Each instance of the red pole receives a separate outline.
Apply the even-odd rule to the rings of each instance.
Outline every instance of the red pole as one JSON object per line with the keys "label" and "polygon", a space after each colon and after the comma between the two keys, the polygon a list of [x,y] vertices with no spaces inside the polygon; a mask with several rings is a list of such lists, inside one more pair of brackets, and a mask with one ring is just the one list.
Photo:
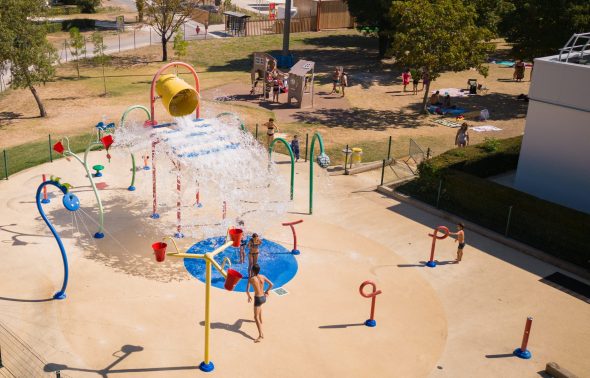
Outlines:
{"label": "red pole", "polygon": [[290,226],[290,227],[292,231],[294,242],[294,246],[292,251],[292,255],[293,254],[297,255],[301,253],[300,252],[297,248],[297,237],[296,232],[294,226],[295,225],[303,222],[303,220],[297,220],[297,221],[282,223],[283,226]]}
{"label": "red pole", "polygon": [[[48,199],[47,192],[47,188],[45,185],[43,188],[43,198],[41,201],[41,203],[47,204],[45,203],[50,203],[50,200]],[[44,173],[42,176],[42,181],[45,182],[46,182],[46,176]]]}
{"label": "red pole", "polygon": [[157,192],[156,171],[156,161],[155,159],[156,155],[156,151],[155,147],[157,143],[158,142],[154,141],[152,143],[152,170],[153,192],[153,212],[151,216],[154,220],[159,218],[159,214],[157,214]]}
{"label": "red pole", "polygon": [[[359,288],[360,295],[366,298],[371,298],[371,307],[370,318],[365,321],[365,325],[371,327],[376,326],[376,322],[374,319],[375,304],[376,300],[376,296],[382,293],[382,290],[377,290],[376,285],[373,281],[367,280],[362,283]],[[369,294],[364,293],[363,288],[368,285],[371,285],[373,290]]]}
{"label": "red pole", "polygon": [[[431,246],[431,251],[429,260],[426,264],[426,266],[430,267],[434,267],[436,266],[436,262],[434,261],[434,257],[436,240],[439,239],[444,239],[449,236],[449,231],[447,227],[443,226],[439,226],[435,228],[433,233],[428,235],[433,238]],[[436,232],[440,231],[444,234],[442,236],[438,236]]]}
{"label": "red pole", "polygon": [[177,232],[175,236],[175,237],[180,238],[184,237],[184,236],[181,231],[181,177],[180,170],[181,168],[179,160],[176,165],[177,167],[177,192],[178,196],[177,201]]}
{"label": "red pole", "polygon": [[523,338],[520,350],[524,351],[527,349],[528,341],[532,324],[532,317],[528,317],[525,325],[525,329],[523,334]]}

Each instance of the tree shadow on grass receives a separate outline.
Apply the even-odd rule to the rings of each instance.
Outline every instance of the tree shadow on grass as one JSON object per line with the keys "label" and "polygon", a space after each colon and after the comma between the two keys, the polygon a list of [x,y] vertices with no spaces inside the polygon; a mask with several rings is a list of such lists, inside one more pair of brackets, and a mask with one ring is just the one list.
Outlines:
{"label": "tree shadow on grass", "polygon": [[457,98],[453,98],[453,104],[461,108],[465,108],[468,112],[475,111],[479,112],[483,109],[488,109],[490,116],[489,123],[496,121],[517,119],[526,117],[528,107],[528,103],[517,99],[517,96],[511,94],[499,93],[488,93],[490,94],[472,96]]}
{"label": "tree shadow on grass", "polygon": [[24,114],[15,112],[9,111],[2,111],[4,112],[0,112],[0,121],[6,120],[23,119],[29,119],[42,118],[39,116],[29,116],[23,117],[23,115]]}
{"label": "tree shadow on grass", "polygon": [[306,123],[318,123],[330,128],[335,127],[341,127],[359,130],[371,130],[382,131],[391,128],[415,128],[420,126],[426,118],[416,113],[411,113],[399,111],[353,108],[351,109],[329,109],[323,108],[310,111],[308,110],[296,112],[293,117],[297,122]]}
{"label": "tree shadow on grass", "polygon": [[[331,83],[331,74],[336,66],[343,66],[345,71],[349,74],[349,80],[352,85],[360,84],[364,89],[376,84],[382,85],[391,83],[394,77],[399,76],[400,72],[389,64],[383,63],[378,55],[377,39],[358,35],[325,35],[325,36],[305,38],[303,42],[306,46],[302,48],[291,49],[296,61],[301,59],[315,61],[316,81],[320,84]],[[252,65],[252,53],[248,57],[236,59],[227,62],[226,64],[208,67],[207,72],[220,72],[235,71],[250,72]],[[266,51],[272,55],[281,55],[281,50]]]}

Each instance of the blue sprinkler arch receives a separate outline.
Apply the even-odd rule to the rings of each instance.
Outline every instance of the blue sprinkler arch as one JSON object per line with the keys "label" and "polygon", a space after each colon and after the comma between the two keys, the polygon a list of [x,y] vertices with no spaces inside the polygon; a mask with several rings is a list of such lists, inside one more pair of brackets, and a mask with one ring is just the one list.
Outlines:
{"label": "blue sprinkler arch", "polygon": [[47,217],[41,205],[42,191],[45,186],[52,185],[56,187],[62,191],[64,195],[62,202],[65,208],[70,211],[75,211],[79,209],[80,205],[78,197],[74,194],[68,192],[69,184],[62,184],[57,180],[52,177],[51,180],[43,182],[38,188],[36,194],[36,202],[37,208],[42,218],[49,228],[55,238],[61,253],[64,266],[64,280],[61,289],[52,297],[55,299],[66,299],[66,293],[65,293],[67,286],[69,274],[67,257],[65,249],[59,235]]}

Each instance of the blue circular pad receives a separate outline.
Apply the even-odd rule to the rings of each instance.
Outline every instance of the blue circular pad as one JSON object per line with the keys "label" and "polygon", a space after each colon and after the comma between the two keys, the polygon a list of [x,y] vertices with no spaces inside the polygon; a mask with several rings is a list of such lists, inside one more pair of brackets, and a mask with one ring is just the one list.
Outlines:
{"label": "blue circular pad", "polygon": [[[287,283],[296,275],[298,268],[297,261],[290,251],[284,247],[274,242],[263,239],[259,249],[258,263],[261,268],[260,274],[264,275],[272,282],[275,288],[281,287]],[[234,290],[235,291],[245,292],[248,279],[248,260],[249,248],[245,248],[245,259],[244,263],[240,264],[239,248],[229,247],[215,257],[220,266],[225,257],[229,258],[232,264],[231,268],[241,273],[244,277],[239,281]],[[203,254],[214,250],[225,243],[225,237],[213,237],[201,241],[193,245],[186,253]],[[205,283],[205,261],[202,259],[184,259],[184,263],[185,267],[190,274],[201,281]],[[225,278],[212,266],[212,286],[224,289]],[[228,270],[227,265],[223,269]]]}

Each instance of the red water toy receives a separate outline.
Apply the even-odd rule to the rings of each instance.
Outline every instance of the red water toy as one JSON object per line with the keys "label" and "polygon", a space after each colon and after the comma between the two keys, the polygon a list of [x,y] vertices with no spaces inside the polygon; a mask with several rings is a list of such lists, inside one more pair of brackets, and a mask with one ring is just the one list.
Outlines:
{"label": "red water toy", "polygon": [[[376,327],[376,322],[374,318],[375,304],[376,300],[376,296],[382,293],[382,290],[377,290],[376,285],[373,281],[367,280],[362,283],[359,288],[360,295],[364,297],[372,299],[371,303],[371,307],[370,318],[366,320],[364,324],[369,327]],[[366,285],[372,285],[372,292],[366,294],[363,290]]]}
{"label": "red water toy", "polygon": [[[447,227],[443,226],[439,226],[435,228],[433,233],[428,235],[433,238],[431,248],[431,252],[429,260],[426,264],[426,266],[433,268],[436,266],[436,262],[434,260],[434,255],[436,240],[440,240],[444,239],[449,236],[449,231]],[[439,236],[437,234],[439,231],[443,233],[443,235]]]}
{"label": "red water toy", "polygon": [[297,255],[301,254],[300,253],[300,252],[297,248],[297,237],[294,226],[295,225],[303,222],[303,220],[297,220],[297,221],[282,223],[283,226],[290,226],[292,231],[294,241],[294,245],[292,250],[292,254]]}

